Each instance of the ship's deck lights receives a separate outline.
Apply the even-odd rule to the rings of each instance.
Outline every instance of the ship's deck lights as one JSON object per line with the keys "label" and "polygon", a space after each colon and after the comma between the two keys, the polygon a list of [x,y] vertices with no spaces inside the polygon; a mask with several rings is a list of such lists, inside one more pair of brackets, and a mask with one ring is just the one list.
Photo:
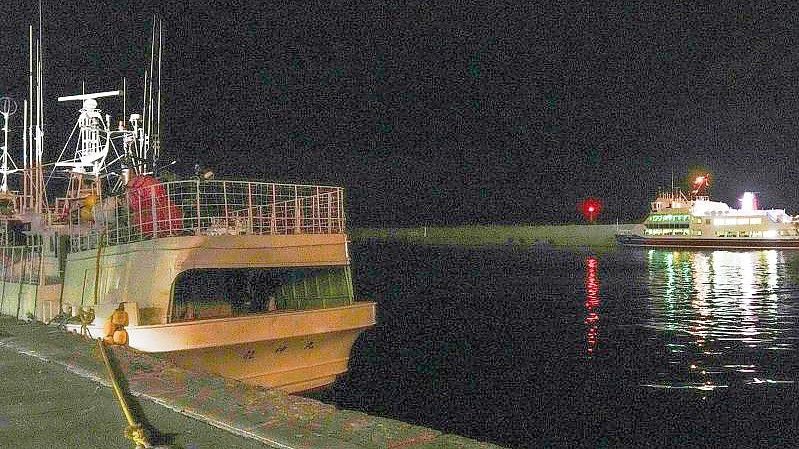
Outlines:
{"label": "ship's deck lights", "polygon": [[690,216],[687,214],[655,214],[649,216],[648,221],[653,222],[675,222],[673,221],[681,222],[685,222],[690,221]]}
{"label": "ship's deck lights", "polygon": [[757,210],[757,204],[755,195],[751,192],[744,192],[742,198],[740,198],[741,206],[741,210],[749,212]]}

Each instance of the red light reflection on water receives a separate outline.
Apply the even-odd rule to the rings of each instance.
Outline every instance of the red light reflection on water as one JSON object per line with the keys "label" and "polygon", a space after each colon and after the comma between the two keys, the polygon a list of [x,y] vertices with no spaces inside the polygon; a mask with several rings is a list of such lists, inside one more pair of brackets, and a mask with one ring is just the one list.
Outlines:
{"label": "red light reflection on water", "polygon": [[598,260],[592,256],[586,257],[586,273],[585,282],[586,300],[584,304],[588,313],[584,321],[587,326],[586,336],[587,346],[587,352],[589,356],[593,355],[598,343],[598,330],[599,316],[598,311],[600,304],[599,290],[600,286],[598,275]]}

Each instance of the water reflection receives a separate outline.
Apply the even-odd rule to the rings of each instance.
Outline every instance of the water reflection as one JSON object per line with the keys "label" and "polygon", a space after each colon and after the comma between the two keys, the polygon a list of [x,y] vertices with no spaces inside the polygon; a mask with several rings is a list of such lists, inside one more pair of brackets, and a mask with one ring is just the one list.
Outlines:
{"label": "water reflection", "polygon": [[794,349],[796,309],[791,299],[795,292],[779,284],[789,282],[783,253],[775,250],[694,252],[688,251],[650,250],[646,253],[651,297],[649,326],[661,331],[666,341],[668,363],[649,386],[665,388],[693,388],[704,390],[727,387],[737,383],[747,384],[788,382],[771,355],[774,351]]}
{"label": "water reflection", "polygon": [[585,306],[587,313],[586,317],[584,321],[587,326],[586,335],[587,349],[587,353],[589,357],[593,355],[598,343],[598,331],[599,317],[598,310],[600,305],[599,290],[600,286],[597,272],[598,268],[598,260],[593,256],[586,257],[586,268],[585,287],[586,295]]}

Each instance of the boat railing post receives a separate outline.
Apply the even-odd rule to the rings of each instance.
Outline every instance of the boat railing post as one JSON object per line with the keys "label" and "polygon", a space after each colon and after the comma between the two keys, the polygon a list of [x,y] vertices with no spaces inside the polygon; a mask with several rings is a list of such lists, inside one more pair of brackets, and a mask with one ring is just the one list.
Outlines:
{"label": "boat railing post", "polygon": [[337,220],[337,227],[339,233],[343,233],[345,227],[343,214],[344,206],[344,188],[338,188],[337,191],[336,212]]}
{"label": "boat railing post", "polygon": [[252,183],[248,182],[247,185],[247,198],[248,204],[247,208],[248,212],[248,224],[247,226],[248,230],[248,234],[254,234],[253,227],[253,208],[252,187]]}
{"label": "boat railing post", "polygon": [[271,183],[272,191],[272,198],[271,207],[270,234],[275,236],[276,232],[276,218],[277,220],[276,213],[276,185]]}
{"label": "boat railing post", "polygon": [[333,218],[332,214],[333,208],[332,206],[333,202],[333,195],[330,191],[327,195],[327,232],[328,234],[332,233],[333,227]]}
{"label": "boat railing post", "polygon": [[196,197],[196,207],[197,229],[197,235],[199,235],[201,230],[201,215],[200,184],[200,179],[198,178],[195,183],[196,189],[195,195]]}
{"label": "boat railing post", "polygon": [[151,210],[152,234],[152,238],[157,238],[158,236],[159,227],[158,222],[157,207],[155,190],[155,186],[150,186]]}
{"label": "boat railing post", "polygon": [[131,210],[132,208],[130,202],[130,200],[128,200],[128,205],[126,213],[126,218],[127,218],[126,222],[127,232],[127,242],[125,243],[130,243],[132,238],[132,232],[133,222],[131,214]]}
{"label": "boat railing post", "polygon": [[137,214],[138,212],[137,235],[137,241],[143,239],[143,224],[142,203],[142,199],[143,193],[141,188],[139,188],[139,195],[137,195],[138,209]]}
{"label": "boat railing post", "polygon": [[313,233],[316,234],[317,232],[322,233],[322,214],[321,210],[322,206],[321,198],[319,198],[319,186],[316,186],[316,194],[311,202],[311,215],[313,218]]}
{"label": "boat railing post", "polygon": [[294,185],[294,201],[295,211],[294,209],[295,234],[300,234],[301,232],[300,226],[301,226],[300,219],[301,221],[300,205],[300,201],[299,197],[298,186]]}
{"label": "boat railing post", "polygon": [[169,206],[172,204],[170,193],[170,185],[168,184],[164,184],[166,192],[166,199],[164,207],[166,207],[167,213],[167,220],[166,227],[167,235],[172,235],[173,224],[172,217],[172,207]]}
{"label": "boat railing post", "polygon": [[229,227],[231,222],[231,218],[229,215],[228,200],[227,196],[226,181],[222,180],[223,199],[224,215],[224,222],[226,227]]}

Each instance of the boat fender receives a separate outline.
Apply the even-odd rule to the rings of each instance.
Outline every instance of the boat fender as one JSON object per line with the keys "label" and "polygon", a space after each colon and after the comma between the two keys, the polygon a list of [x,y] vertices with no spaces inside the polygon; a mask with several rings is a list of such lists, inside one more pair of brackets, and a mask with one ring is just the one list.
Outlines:
{"label": "boat fender", "polygon": [[127,313],[124,309],[124,304],[120,304],[118,308],[113,312],[104,326],[104,336],[103,341],[107,344],[127,345],[128,340],[128,335],[124,327],[129,324],[129,318]]}
{"label": "boat fender", "polygon": [[128,341],[128,335],[125,329],[123,327],[122,329],[116,330],[113,334],[113,343],[117,345],[126,345]]}
{"label": "boat fender", "polygon": [[104,324],[103,333],[104,337],[111,337],[116,329],[111,319],[110,319]]}

